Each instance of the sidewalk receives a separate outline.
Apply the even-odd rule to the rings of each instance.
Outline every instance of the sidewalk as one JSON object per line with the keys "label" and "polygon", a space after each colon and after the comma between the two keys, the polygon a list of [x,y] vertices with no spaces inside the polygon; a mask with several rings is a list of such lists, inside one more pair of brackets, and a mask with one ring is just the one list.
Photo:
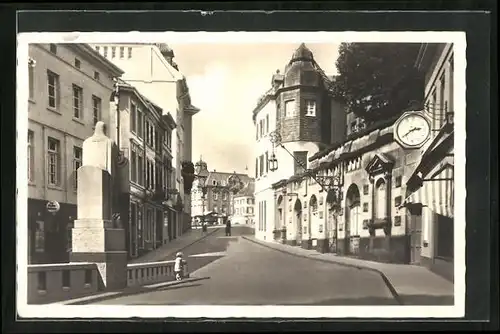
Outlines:
{"label": "sidewalk", "polygon": [[268,242],[257,240],[253,237],[242,236],[245,239],[263,246],[294,255],[356,268],[375,271],[380,274],[399,303],[406,305],[453,305],[454,295],[454,284],[451,282],[435,274],[423,266],[382,263],[339,256],[332,253],[319,253],[314,250],[307,250],[297,247],[290,246],[275,242]]}
{"label": "sidewalk", "polygon": [[131,264],[153,262],[170,260],[174,260],[175,253],[184,249],[216,232],[218,228],[216,227],[209,227],[207,232],[203,233],[201,229],[192,229],[187,232],[179,237],[156,249],[138,258],[132,259],[127,263]]}

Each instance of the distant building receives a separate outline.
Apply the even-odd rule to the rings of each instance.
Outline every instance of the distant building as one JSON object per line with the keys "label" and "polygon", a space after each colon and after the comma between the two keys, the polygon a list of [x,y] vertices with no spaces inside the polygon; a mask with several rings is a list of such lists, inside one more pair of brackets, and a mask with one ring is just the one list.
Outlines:
{"label": "distant building", "polygon": [[147,99],[135,88],[120,79],[117,89],[119,119],[115,117],[111,118],[112,128],[120,131],[112,131],[112,137],[122,149],[124,157],[128,160],[129,182],[127,189],[121,189],[127,198],[121,198],[126,204],[121,215],[121,219],[126,233],[126,242],[129,258],[134,258],[159,247],[171,240],[177,235],[174,212],[166,205],[168,198],[166,190],[171,188],[175,181],[175,176],[172,164],[172,133],[176,126],[175,122],[170,113],[163,113],[162,109]]}
{"label": "distant building", "polygon": [[250,180],[238,193],[233,196],[232,203],[233,213],[232,211],[231,220],[232,224],[239,224],[254,225],[255,221],[255,198],[254,200],[255,183],[254,179],[250,179]]}
{"label": "distant building", "polygon": [[205,181],[206,187],[206,191],[205,195],[198,185],[200,181],[196,180],[194,181],[192,193],[192,211],[193,218],[199,220],[205,215],[212,213],[213,222],[223,224],[231,215],[232,201],[234,194],[230,186],[230,178],[237,176],[243,186],[249,183],[251,179],[248,175],[234,172],[219,172],[214,169],[213,171],[208,171],[206,162],[200,160],[197,164],[203,169],[208,177]]}
{"label": "distant building", "polygon": [[192,117],[200,111],[192,105],[188,87],[185,77],[179,70],[174,60],[174,51],[165,43],[122,43],[120,44],[92,44],[95,50],[125,71],[121,79],[137,89],[144,96],[162,109],[164,114],[171,113],[177,126],[172,135],[173,160],[172,162],[175,175],[174,184],[167,192],[172,197],[170,202],[179,204],[183,207],[170,207],[174,220],[176,235],[171,236],[175,238],[190,228],[191,218],[191,206],[189,193],[185,191],[185,183],[181,173],[183,161],[192,162]]}
{"label": "distant building", "polygon": [[[346,108],[332,97],[331,86],[331,78],[327,76],[314,59],[313,53],[302,43],[293,54],[285,69],[284,75],[278,71],[272,76],[271,87],[258,102],[253,111],[253,120],[256,132],[255,157],[255,201],[256,221],[255,232],[256,238],[263,240],[272,240],[275,234],[273,232],[288,224],[283,216],[275,216],[278,206],[278,199],[280,195],[271,187],[274,183],[297,174],[301,174],[308,165],[308,158],[326,146],[343,141],[346,135]],[[288,152],[279,146],[273,150],[271,139],[271,133],[277,133],[281,138],[281,142]],[[274,155],[279,167],[275,170],[270,169],[269,160]],[[307,236],[311,233],[306,230],[302,232]]]}
{"label": "distant building", "polygon": [[[85,44],[30,44],[27,63],[29,76],[28,137],[27,151],[28,163],[28,245],[29,263],[52,263],[69,261],[69,253],[71,246],[71,231],[74,221],[77,217],[77,184],[76,171],[82,164],[82,142],[92,135],[97,121],[103,121],[106,125],[110,124],[110,99],[112,95],[114,79],[122,75],[122,70]],[[56,213],[48,212],[47,204],[50,210],[60,208]]]}

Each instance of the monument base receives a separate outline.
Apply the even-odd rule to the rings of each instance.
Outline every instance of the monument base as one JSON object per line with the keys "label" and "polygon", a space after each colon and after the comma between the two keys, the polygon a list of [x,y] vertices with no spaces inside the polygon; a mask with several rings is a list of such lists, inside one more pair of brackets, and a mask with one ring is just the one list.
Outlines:
{"label": "monument base", "polygon": [[99,272],[101,280],[99,288],[108,290],[123,289],[127,287],[127,252],[123,251],[112,251],[108,252],[96,252],[88,253],[80,252],[70,253],[70,262],[87,262],[96,264]]}

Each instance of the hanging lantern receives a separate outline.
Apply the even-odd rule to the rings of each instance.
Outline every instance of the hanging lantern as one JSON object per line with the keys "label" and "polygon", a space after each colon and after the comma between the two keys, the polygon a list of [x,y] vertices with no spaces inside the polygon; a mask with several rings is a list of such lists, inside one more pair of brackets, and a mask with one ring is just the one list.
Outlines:
{"label": "hanging lantern", "polygon": [[269,170],[271,170],[273,172],[277,170],[278,168],[278,162],[276,158],[275,153],[273,152],[270,157],[268,162],[269,166]]}

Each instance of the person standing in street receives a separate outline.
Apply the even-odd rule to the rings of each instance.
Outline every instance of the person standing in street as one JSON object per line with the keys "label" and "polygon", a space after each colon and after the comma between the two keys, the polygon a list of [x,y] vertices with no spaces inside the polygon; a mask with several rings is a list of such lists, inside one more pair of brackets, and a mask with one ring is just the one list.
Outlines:
{"label": "person standing in street", "polygon": [[226,222],[225,232],[226,236],[231,236],[231,223],[229,219]]}

